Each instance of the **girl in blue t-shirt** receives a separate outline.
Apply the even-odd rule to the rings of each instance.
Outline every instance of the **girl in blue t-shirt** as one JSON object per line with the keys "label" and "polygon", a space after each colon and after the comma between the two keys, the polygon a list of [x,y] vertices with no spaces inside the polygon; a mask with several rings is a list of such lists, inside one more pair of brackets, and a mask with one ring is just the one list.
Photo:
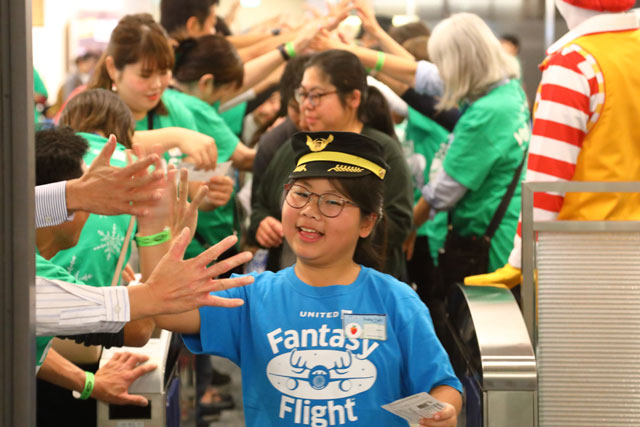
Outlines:
{"label": "girl in blue t-shirt", "polygon": [[425,391],[444,403],[444,408],[429,418],[420,420],[421,426],[455,426],[461,405],[461,386],[442,347],[435,334],[428,310],[409,286],[370,267],[379,267],[381,248],[372,247],[373,233],[385,229],[382,214],[383,184],[388,168],[383,159],[383,147],[365,135],[348,132],[300,132],[293,137],[296,165],[284,190],[282,217],[284,235],[296,256],[296,264],[277,273],[267,272],[255,275],[255,282],[249,286],[229,289],[214,296],[228,298],[228,308],[204,308],[180,315],[156,317],[157,326],[182,333],[187,348],[194,352],[221,355],[237,363],[242,369],[245,416],[247,426],[341,425],[358,426],[406,426],[406,421],[380,407],[399,399]]}

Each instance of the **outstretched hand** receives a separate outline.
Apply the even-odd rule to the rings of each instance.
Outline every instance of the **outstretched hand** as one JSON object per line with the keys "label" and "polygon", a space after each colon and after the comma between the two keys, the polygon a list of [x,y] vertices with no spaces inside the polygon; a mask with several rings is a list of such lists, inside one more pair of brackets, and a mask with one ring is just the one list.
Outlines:
{"label": "outstretched hand", "polygon": [[[116,144],[115,136],[111,135],[102,150],[82,177],[67,181],[66,188],[66,195],[67,207],[69,211],[82,210],[92,213],[106,215],[127,214],[141,216],[149,214],[149,207],[154,205],[161,197],[162,193],[157,184],[164,176],[160,166],[160,157],[156,154],[151,154],[124,168],[115,167],[110,165],[110,159],[115,150]],[[156,164],[156,170],[152,172],[146,171],[152,164]]]}
{"label": "outstretched hand", "polygon": [[337,28],[340,23],[348,16],[353,6],[352,4],[353,0],[342,0],[334,4],[327,1],[326,4],[328,11],[328,13],[325,19],[326,21],[326,28],[328,31],[332,31]]}
{"label": "outstretched hand", "polygon": [[[190,230],[186,227],[174,241],[169,251],[160,261],[145,284],[139,285],[148,288],[147,300],[143,302],[147,307],[144,311],[146,315],[178,314],[205,306],[236,307],[243,304],[243,300],[223,298],[211,295],[210,293],[235,287],[248,285],[254,281],[253,276],[245,276],[227,279],[214,279],[218,276],[232,269],[249,261],[253,255],[249,252],[244,252],[209,266],[220,256],[237,242],[237,237],[229,236],[194,258],[183,260],[185,251],[190,241]],[[132,301],[132,319],[134,316],[134,305]]]}
{"label": "outstretched hand", "polygon": [[356,11],[362,22],[362,26],[366,32],[374,36],[376,32],[381,29],[379,24],[375,16],[375,12],[372,4],[370,0],[353,0],[353,4]]}
{"label": "outstretched hand", "polygon": [[322,52],[327,50],[344,48],[346,44],[341,40],[337,39],[330,34],[326,29],[323,29],[318,32],[310,42],[308,46],[309,49],[315,52]]}
{"label": "outstretched hand", "polygon": [[196,229],[198,216],[198,208],[207,194],[208,187],[202,184],[199,188],[190,203],[188,199],[189,190],[188,173],[187,169],[180,169],[180,180],[178,192],[176,196],[176,186],[172,184],[171,189],[172,213],[171,217],[172,231],[172,236],[177,236],[186,226],[191,232],[190,239],[192,239]]}
{"label": "outstretched hand", "polygon": [[143,375],[156,369],[156,365],[143,363],[148,360],[148,356],[125,352],[123,353],[117,353],[103,366],[95,373],[95,383],[91,398],[113,404],[145,406],[149,403],[146,398],[142,396],[129,394],[128,390],[132,383]]}

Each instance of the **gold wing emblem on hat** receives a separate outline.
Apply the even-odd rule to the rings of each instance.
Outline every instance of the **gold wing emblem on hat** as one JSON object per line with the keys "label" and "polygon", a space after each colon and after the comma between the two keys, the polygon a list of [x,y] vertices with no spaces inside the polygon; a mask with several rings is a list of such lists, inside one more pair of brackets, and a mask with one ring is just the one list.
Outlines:
{"label": "gold wing emblem on hat", "polygon": [[326,138],[321,138],[311,139],[308,134],[306,144],[312,152],[316,152],[324,150],[328,144],[332,142],[334,139],[333,135],[329,135],[329,137],[325,139]]}

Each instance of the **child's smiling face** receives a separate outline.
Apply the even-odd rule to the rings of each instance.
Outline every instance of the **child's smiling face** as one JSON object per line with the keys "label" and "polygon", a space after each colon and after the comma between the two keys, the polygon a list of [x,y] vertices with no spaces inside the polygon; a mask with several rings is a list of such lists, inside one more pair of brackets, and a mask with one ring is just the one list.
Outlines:
{"label": "child's smiling face", "polygon": [[[282,220],[284,235],[296,256],[298,261],[307,264],[317,267],[325,267],[346,262],[353,262],[353,256],[359,238],[369,236],[376,222],[369,217],[362,217],[360,208],[350,203],[346,203],[338,216],[330,218],[322,214],[318,207],[318,196],[311,196],[309,201],[304,207],[297,209],[290,206],[286,201],[283,205]],[[321,195],[331,194],[349,201],[348,197],[339,191],[326,178],[310,178],[295,181],[295,185],[301,186],[309,192]]]}

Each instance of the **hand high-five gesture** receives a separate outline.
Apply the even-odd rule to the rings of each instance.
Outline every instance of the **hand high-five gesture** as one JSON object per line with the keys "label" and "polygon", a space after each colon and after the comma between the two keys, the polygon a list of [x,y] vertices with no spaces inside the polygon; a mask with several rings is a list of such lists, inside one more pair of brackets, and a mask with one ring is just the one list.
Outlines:
{"label": "hand high-five gesture", "polygon": [[[151,154],[124,168],[115,167],[110,165],[110,159],[116,147],[116,141],[115,136],[111,135],[98,157],[96,157],[85,174],[80,178],[67,181],[66,188],[66,195],[67,207],[69,211],[82,210],[93,213],[105,215],[112,215],[127,214],[141,216],[147,215],[150,208],[161,198],[162,190],[158,189],[157,184],[164,176],[160,166],[160,157],[156,154]],[[156,169],[153,173],[147,171],[148,167],[156,164]]]}

